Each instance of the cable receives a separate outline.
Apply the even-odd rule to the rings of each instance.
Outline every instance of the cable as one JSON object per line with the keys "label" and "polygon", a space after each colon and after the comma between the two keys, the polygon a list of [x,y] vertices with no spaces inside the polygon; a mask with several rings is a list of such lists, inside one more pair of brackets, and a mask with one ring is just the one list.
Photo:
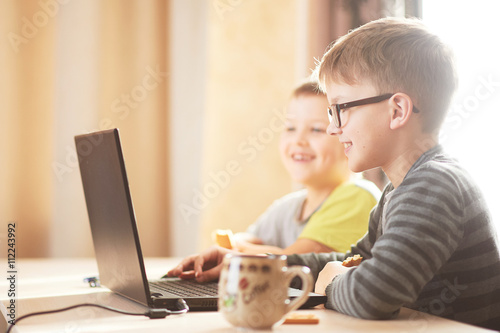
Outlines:
{"label": "cable", "polygon": [[189,308],[183,299],[179,299],[178,302],[182,307],[182,309],[177,311],[171,311],[167,309],[150,309],[146,312],[137,313],[131,312],[126,311],[103,305],[90,303],[83,303],[58,309],[30,313],[19,317],[20,318],[15,319],[14,323],[9,326],[6,333],[10,333],[11,329],[20,321],[27,318],[34,316],[41,315],[50,314],[62,312],[85,306],[102,308],[103,309],[114,312],[126,315],[141,316],[146,316],[152,319],[159,319],[164,318],[172,314],[176,315],[181,314],[188,312]]}

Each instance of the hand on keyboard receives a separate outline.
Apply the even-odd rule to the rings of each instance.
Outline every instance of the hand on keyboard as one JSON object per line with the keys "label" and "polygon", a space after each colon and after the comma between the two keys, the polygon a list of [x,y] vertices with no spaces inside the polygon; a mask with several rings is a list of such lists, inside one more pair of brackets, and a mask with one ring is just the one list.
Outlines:
{"label": "hand on keyboard", "polygon": [[198,254],[192,255],[185,258],[175,267],[168,272],[166,276],[176,276],[185,279],[195,279],[199,282],[203,282],[215,280],[219,277],[221,271],[223,258],[226,254],[236,252],[218,246],[214,246]]}

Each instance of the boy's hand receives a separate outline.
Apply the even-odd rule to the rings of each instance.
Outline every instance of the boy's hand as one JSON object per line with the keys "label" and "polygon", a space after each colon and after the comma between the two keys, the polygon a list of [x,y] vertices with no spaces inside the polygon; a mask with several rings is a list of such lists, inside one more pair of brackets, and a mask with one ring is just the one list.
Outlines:
{"label": "boy's hand", "polygon": [[325,295],[325,291],[327,286],[331,283],[334,277],[338,275],[346,272],[355,267],[347,267],[343,266],[341,261],[333,261],[326,264],[322,271],[319,273],[318,278],[316,282],[315,289],[315,293]]}
{"label": "boy's hand", "polygon": [[186,279],[195,279],[199,282],[203,282],[215,280],[219,277],[221,271],[223,258],[228,253],[235,252],[218,246],[214,246],[198,254],[192,255],[185,258],[175,267],[166,274],[170,277],[175,276]]}

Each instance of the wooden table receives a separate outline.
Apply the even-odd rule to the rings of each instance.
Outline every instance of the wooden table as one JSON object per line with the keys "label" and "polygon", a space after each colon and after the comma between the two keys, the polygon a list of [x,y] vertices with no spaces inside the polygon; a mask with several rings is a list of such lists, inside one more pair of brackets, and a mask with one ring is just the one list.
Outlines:
{"label": "wooden table", "polygon": [[[82,281],[86,277],[99,275],[95,259],[79,258],[77,259],[50,259],[20,260],[16,262],[17,276],[16,295],[16,316],[18,317],[27,313],[59,308],[80,303],[100,303],[131,311],[144,311],[144,307],[134,302],[117,295],[104,288],[90,288],[88,283]],[[238,330],[232,326],[217,312],[192,312],[182,315],[172,315],[164,319],[153,320],[148,318],[122,315],[96,308],[77,308],[61,313],[32,317],[19,322],[11,332],[32,332],[80,332],[195,332],[235,332]],[[396,320],[374,321],[358,319],[319,307],[311,310],[300,310],[301,313],[313,313],[320,318],[319,325],[281,325],[274,328],[273,332],[303,332],[307,330],[318,332],[404,332],[488,332],[483,329],[404,308]],[[179,259],[145,259],[148,278],[153,279],[158,278],[174,265]],[[11,283],[4,277],[0,282],[0,307],[3,315],[0,319],[0,330],[6,331],[6,308],[9,304],[8,290]]]}

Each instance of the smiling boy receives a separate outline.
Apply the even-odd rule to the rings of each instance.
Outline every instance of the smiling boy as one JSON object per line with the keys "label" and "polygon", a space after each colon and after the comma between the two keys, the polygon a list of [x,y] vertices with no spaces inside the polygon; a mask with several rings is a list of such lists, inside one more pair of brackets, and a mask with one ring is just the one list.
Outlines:
{"label": "smiling boy", "polygon": [[[367,24],[340,38],[324,56],[318,70],[319,82],[326,91],[330,106],[328,110],[331,122],[326,132],[337,137],[344,146],[350,170],[358,172],[380,166],[390,180],[377,207],[371,213],[369,233],[345,254],[288,256],[288,264],[301,264],[310,266],[317,275],[316,292],[328,295],[326,307],[357,317],[369,319],[384,319],[394,317],[402,306],[489,328],[500,328],[500,257],[498,240],[482,195],[465,170],[445,154],[438,142],[438,134],[456,85],[456,79],[452,55],[449,49],[417,20],[382,19]],[[346,268],[338,261],[355,254],[361,255],[364,259],[358,267]]]}
{"label": "smiling boy", "polygon": [[363,180],[352,181],[343,147],[334,137],[327,135],[326,130],[329,124],[325,110],[328,106],[326,95],[320,89],[317,83],[308,81],[299,85],[293,92],[286,113],[285,130],[281,133],[279,148],[281,159],[285,168],[293,181],[304,188],[288,194],[274,202],[245,233],[235,234],[235,248],[244,253],[253,254],[265,253],[282,254],[318,252],[344,252],[367,232],[369,214],[381,193],[374,184]]}
{"label": "smiling boy", "polygon": [[[465,170],[454,160],[447,156],[438,142],[438,134],[457,83],[452,54],[449,49],[418,20],[389,18],[371,22],[338,39],[319,64],[318,77],[331,105],[327,110],[332,120],[326,132],[337,137],[344,145],[350,170],[357,172],[380,166],[390,179],[376,208],[371,212],[368,233],[346,254],[340,253],[288,255],[288,265],[308,265],[316,279],[316,291],[327,295],[326,307],[356,317],[368,319],[387,319],[396,317],[403,306],[424,312],[492,329],[500,329],[500,259],[499,242],[487,207],[479,190]],[[224,251],[214,248],[199,255],[187,258],[171,272],[175,275],[192,268],[198,281],[217,277]],[[341,260],[356,254],[364,258],[361,265],[351,268],[342,267]]]}

